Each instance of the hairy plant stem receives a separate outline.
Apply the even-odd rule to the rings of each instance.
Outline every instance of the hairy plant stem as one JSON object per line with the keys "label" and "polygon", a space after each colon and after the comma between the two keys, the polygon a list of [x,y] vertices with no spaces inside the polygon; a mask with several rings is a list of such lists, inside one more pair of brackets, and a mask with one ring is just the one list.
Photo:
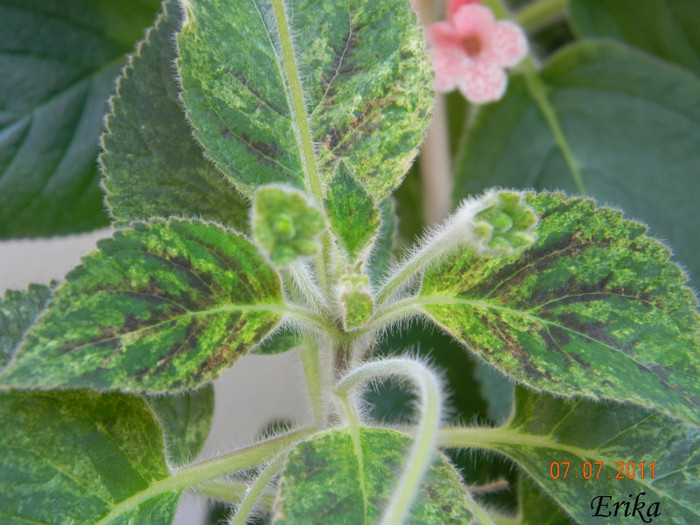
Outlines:
{"label": "hairy plant stem", "polygon": [[282,451],[289,448],[315,432],[316,428],[308,428],[292,432],[231,453],[175,470],[170,477],[152,483],[144,490],[135,494],[115,505],[110,512],[95,525],[106,525],[125,513],[133,510],[146,501],[161,494],[177,492],[200,483],[256,466],[268,460]]}
{"label": "hairy plant stem", "polygon": [[295,261],[288,266],[285,271],[301,293],[307,302],[318,311],[324,311],[326,308],[325,300],[318,286],[314,283],[310,274],[306,266],[301,261]]}
{"label": "hairy plant stem", "polygon": [[[214,500],[236,504],[241,502],[246,495],[249,487],[245,481],[238,479],[239,480],[221,481],[210,481],[198,484],[191,489],[195,494],[205,496]],[[274,501],[276,495],[273,490],[265,489],[258,499],[260,507],[270,508]]]}
{"label": "hairy plant stem", "polygon": [[[400,477],[391,499],[381,516],[380,525],[401,525],[409,512],[423,477],[432,459],[442,411],[442,396],[438,380],[432,372],[420,362],[408,359],[397,358],[367,363],[356,369],[340,381],[336,387],[335,392],[348,411],[355,412],[350,396],[352,389],[359,385],[377,377],[395,375],[408,377],[418,387],[420,414],[419,422],[415,430],[414,442],[409,453],[405,468]],[[349,424],[359,425],[359,421],[350,419]]]}
{"label": "hairy plant stem", "polygon": [[324,378],[321,371],[320,358],[320,346],[317,338],[305,337],[304,344],[301,349],[301,360],[306,381],[307,391],[309,397],[312,410],[314,425],[322,429],[326,423],[327,415],[324,403],[325,397],[323,392],[327,390],[328,378]]}
{"label": "hairy plant stem", "polygon": [[230,525],[246,525],[250,514],[261,495],[272,479],[282,468],[288,452],[285,451],[272,460],[258,477],[253,484],[248,490],[238,508],[235,516]]}
{"label": "hairy plant stem", "polygon": [[566,16],[568,4],[568,0],[537,0],[526,5],[515,13],[515,21],[527,31],[535,30],[543,26]]}

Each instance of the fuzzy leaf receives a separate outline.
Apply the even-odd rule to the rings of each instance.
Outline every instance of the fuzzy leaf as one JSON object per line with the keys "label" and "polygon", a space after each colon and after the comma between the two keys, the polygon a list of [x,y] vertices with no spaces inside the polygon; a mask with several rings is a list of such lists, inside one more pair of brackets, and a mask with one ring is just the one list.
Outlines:
{"label": "fuzzy leaf", "polygon": [[239,357],[258,343],[280,320],[281,289],[279,277],[250,242],[240,235],[212,224],[194,221],[159,219],[117,232],[113,238],[98,242],[98,250],[85,257],[82,265],[68,274],[66,284],[57,289],[54,300],[29,333],[12,361],[0,376],[0,386],[11,387],[69,388],[86,387],[101,390],[163,392],[196,387],[216,377]]}
{"label": "fuzzy leaf", "polygon": [[396,204],[392,198],[388,198],[379,206],[381,223],[379,230],[371,249],[366,268],[372,284],[376,285],[382,282],[388,274],[393,257],[392,251],[394,247],[398,220],[395,212]]}
{"label": "fuzzy leaf", "polygon": [[150,396],[145,399],[155,414],[162,428],[166,445],[167,457],[172,464],[179,466],[185,465],[193,461],[202,449],[209,433],[212,423],[214,407],[214,387],[209,384],[200,389],[186,391],[179,394],[155,396]]}
{"label": "fuzzy leaf", "polygon": [[195,141],[178,99],[179,89],[173,68],[175,57],[174,34],[182,24],[181,10],[172,2],[165,2],[164,10],[155,27],[151,29],[119,79],[117,94],[112,100],[112,110],[107,119],[107,132],[103,137],[104,150],[100,158],[104,174],[103,185],[107,193],[106,201],[116,224],[123,226],[135,220],[147,220],[153,217],[185,216],[215,221],[242,231],[248,227],[247,205],[232,186],[204,156],[201,146]]}
{"label": "fuzzy leaf", "polygon": [[328,184],[325,205],[331,228],[340,245],[349,256],[352,261],[361,256],[377,234],[380,227],[380,213],[373,200],[361,184],[356,181],[345,165],[341,162],[335,175]]}
{"label": "fuzzy leaf", "polygon": [[3,73],[0,85],[0,238],[63,234],[93,229],[107,224],[97,166],[98,140],[108,99],[126,54],[154,19],[158,6],[158,0],[0,0],[0,69]]}
{"label": "fuzzy leaf", "polygon": [[700,422],[700,393],[696,385],[700,369],[700,315],[696,312],[697,302],[680,268],[669,261],[670,251],[660,243],[646,236],[644,225],[622,219],[620,211],[596,207],[590,199],[567,199],[561,194],[529,194],[527,200],[542,218],[536,230],[539,241],[522,255],[498,258],[477,258],[468,250],[447,257],[427,272],[418,299],[428,315],[467,347],[519,382],[564,396],[580,395],[631,402],[654,407],[696,423]]}
{"label": "fuzzy leaf", "polygon": [[[677,67],[611,43],[586,42],[569,46],[549,60],[541,73],[548,95],[589,194],[602,202],[615,204],[631,216],[643,219],[650,227],[653,234],[667,240],[673,246],[676,259],[688,267],[691,278],[700,279],[700,257],[698,229],[688,226],[697,223],[696,195],[700,195],[700,179],[697,175],[700,162],[700,78]],[[460,199],[494,186],[578,192],[551,131],[521,79],[513,78],[506,96],[500,102],[483,107],[472,124],[456,167],[455,195]]]}
{"label": "fuzzy leaf", "polygon": [[302,340],[299,334],[294,330],[288,327],[284,327],[273,334],[260,343],[251,353],[257,355],[273,355],[283,353],[298,347],[302,344]]}
{"label": "fuzzy leaf", "polygon": [[[646,502],[644,517],[651,502],[659,501],[661,516],[656,522],[672,525],[683,525],[700,522],[700,501],[697,497],[697,483],[700,466],[700,428],[668,417],[658,412],[628,405],[604,404],[581,400],[566,400],[546,395],[538,395],[521,388],[516,393],[516,412],[512,421],[494,437],[493,448],[511,457],[554,499],[580,524],[594,524],[600,522],[601,518],[592,516],[591,501],[597,495],[611,495],[614,501],[634,499],[637,494],[645,492],[641,499]],[[635,479],[616,479],[620,467],[617,462],[635,462],[636,468]],[[554,462],[571,462],[567,478],[563,479],[563,465],[558,479],[552,479],[549,466]],[[591,462],[593,475],[585,480],[583,466],[585,461]],[[639,462],[645,463],[644,479],[639,472]],[[655,472],[652,480],[650,462],[655,462]],[[603,464],[597,479],[598,461]],[[613,510],[611,503],[607,510]]]}
{"label": "fuzzy leaf", "polygon": [[630,44],[667,60],[678,63],[696,73],[700,73],[700,34],[697,30],[696,21],[700,19],[700,4],[695,0],[646,0],[641,2],[637,0],[572,0],[570,5],[571,19],[576,33],[585,38],[606,37]]}
{"label": "fuzzy leaf", "polygon": [[5,291],[4,299],[0,299],[0,370],[7,364],[21,341],[24,334],[32,325],[45,307],[51,296],[51,288],[44,285],[31,284],[27,291],[9,290]]}
{"label": "fuzzy leaf", "polygon": [[[215,1],[193,0],[186,2],[187,18],[178,40],[181,59],[178,64],[184,90],[183,97],[198,138],[209,155],[242,192],[250,196],[256,186],[277,182],[303,187],[305,169],[313,170],[309,163],[318,165],[321,181],[328,181],[341,158],[377,201],[383,200],[401,181],[422,140],[432,102],[431,79],[422,36],[408,1],[338,0],[301,0],[286,4],[280,0],[223,0]],[[290,52],[293,44],[294,61],[285,59],[285,50]],[[285,19],[291,38],[278,22]],[[310,141],[318,145],[314,153]]]}
{"label": "fuzzy leaf", "polygon": [[[297,445],[290,454],[283,472],[273,522],[278,525],[304,524],[313,525],[321,524],[348,525],[375,524],[389,498],[410,445],[410,439],[394,431],[362,428],[360,438],[362,445],[362,470],[354,450],[352,438],[347,430],[336,430],[324,433]],[[427,473],[412,509],[408,524],[465,524],[471,522],[471,514],[467,507],[466,491],[457,472],[443,456],[439,456]],[[366,495],[361,492],[360,472],[363,472]]]}
{"label": "fuzzy leaf", "polygon": [[[119,503],[170,475],[163,456],[163,442],[158,424],[143,399],[118,394],[100,394],[84,391],[71,392],[0,392],[0,418],[3,422],[3,430],[0,434],[0,521],[9,525],[31,523],[62,524],[96,523],[115,509]],[[133,509],[118,514],[111,524],[147,523],[151,525],[164,525],[172,523],[180,493],[173,491],[154,497]]]}

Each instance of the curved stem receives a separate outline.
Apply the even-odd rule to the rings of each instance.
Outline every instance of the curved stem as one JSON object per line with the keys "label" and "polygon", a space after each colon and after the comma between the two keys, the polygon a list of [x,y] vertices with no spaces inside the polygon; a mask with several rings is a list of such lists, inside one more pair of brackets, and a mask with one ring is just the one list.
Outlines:
{"label": "curved stem", "polygon": [[367,363],[349,374],[338,383],[334,393],[347,404],[352,389],[360,384],[377,377],[398,375],[410,378],[418,386],[419,394],[420,419],[416,431],[416,435],[406,463],[407,466],[401,475],[391,499],[382,516],[380,525],[401,525],[410,509],[423,477],[431,462],[442,411],[442,397],[439,382],[434,374],[420,362],[403,358],[397,358]]}
{"label": "curved stem", "polygon": [[246,525],[249,515],[260,496],[272,479],[281,469],[287,454],[285,452],[277,456],[265,469],[258,477],[245,495],[238,508],[234,519],[230,525]]}
{"label": "curved stem", "polygon": [[354,336],[358,337],[364,334],[384,329],[396,321],[403,320],[414,315],[422,314],[423,312],[419,298],[414,295],[403,300],[387,305],[376,312],[368,324],[353,333]]}
{"label": "curved stem", "polygon": [[271,457],[292,446],[315,432],[316,428],[309,428],[300,430],[209,460],[176,470],[169,477],[153,482],[145,489],[116,504],[109,513],[100,520],[96,525],[106,525],[122,515],[135,509],[144,502],[160,494],[178,492],[194,485],[229,474],[250,468],[266,461]]}
{"label": "curved stem", "polygon": [[515,14],[515,21],[526,30],[531,31],[565,16],[568,4],[568,0],[537,0],[526,5]]}

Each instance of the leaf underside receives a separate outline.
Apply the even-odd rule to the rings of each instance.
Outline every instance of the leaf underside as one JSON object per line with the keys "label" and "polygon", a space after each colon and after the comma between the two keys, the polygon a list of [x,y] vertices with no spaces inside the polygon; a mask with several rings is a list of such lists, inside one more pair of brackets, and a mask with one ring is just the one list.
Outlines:
{"label": "leaf underside", "polygon": [[[697,497],[697,482],[700,471],[700,427],[672,419],[656,411],[628,405],[594,403],[586,400],[566,400],[538,394],[518,388],[514,419],[505,427],[509,442],[495,442],[493,448],[508,455],[524,468],[529,475],[580,524],[598,524],[602,518],[592,517],[591,500],[597,495],[613,495],[613,500],[633,500],[641,492],[647,493],[642,498],[647,507],[653,502],[660,502],[660,524],[683,525],[700,521],[700,502]],[[618,478],[619,463],[633,462],[636,466],[635,479]],[[553,480],[549,466],[554,462],[570,462],[567,479],[563,479],[563,465],[559,478]],[[588,460],[593,468],[590,479],[584,479],[591,473],[582,466]],[[645,471],[642,480],[639,462],[645,462]],[[655,463],[655,472],[652,480],[650,461]],[[602,462],[600,475],[594,462]]]}
{"label": "leaf underside", "polygon": [[[394,431],[362,428],[360,434],[363,460],[362,469],[354,450],[352,437],[347,430],[336,430],[323,433],[296,446],[289,455],[282,477],[273,522],[277,525],[306,524],[311,525],[332,523],[336,525],[375,524],[391,494],[410,445],[410,439]],[[467,507],[466,494],[459,475],[441,454],[428,471],[411,510],[407,524],[463,524],[471,522],[471,514]],[[362,474],[366,493],[363,497],[360,480]]]}
{"label": "leaf underside", "polygon": [[225,226],[245,231],[248,220],[247,209],[249,205],[241,199],[233,187],[204,156],[201,146],[196,142],[179,101],[179,88],[172,63],[176,59],[174,33],[181,27],[181,9],[171,1],[164,4],[162,13],[155,27],[151,29],[119,79],[117,94],[111,101],[112,109],[106,120],[107,131],[103,138],[104,150],[100,157],[104,176],[103,185],[107,194],[106,200],[116,225],[123,226],[135,220],[147,220],[153,217],[192,217],[215,221]]}
{"label": "leaf underside", "polygon": [[[163,456],[163,442],[158,425],[143,399],[117,394],[98,394],[93,392],[78,391],[74,392],[0,392],[0,418],[3,422],[3,430],[0,434],[0,522],[9,525],[23,525],[27,523],[69,524],[96,523],[124,500],[146,489],[153,483],[170,475]],[[119,524],[140,523],[163,525],[172,523],[180,493],[172,492],[154,497],[135,508],[120,515],[110,522]]]}
{"label": "leaf underside", "polygon": [[[700,78],[680,68],[616,44],[588,41],[569,46],[550,59],[541,72],[549,98],[580,170],[587,192],[601,202],[619,206],[628,216],[644,219],[654,235],[669,241],[677,260],[687,267],[697,289],[700,276],[700,257],[698,229],[691,226],[697,223],[697,209],[695,196],[699,195],[700,133]],[[456,167],[455,195],[460,199],[494,186],[548,190],[578,191],[550,130],[522,80],[513,78],[505,97],[497,103],[483,107],[472,124]]]}
{"label": "leaf underside", "polygon": [[[297,117],[308,120],[322,180],[329,180],[340,159],[379,202],[399,185],[424,135],[433,98],[430,74],[422,36],[408,3],[401,0],[382,1],[302,0],[286,3],[286,16],[293,39],[296,66],[302,86],[306,114]],[[279,29],[276,24],[275,5],[284,10],[285,4],[276,0],[227,0],[215,2],[187,1],[187,19],[178,40],[180,58],[178,65],[184,90],[183,97],[198,138],[209,155],[242,192],[250,196],[257,185],[278,182],[304,187],[304,172],[291,87],[297,81],[287,77]]]}
{"label": "leaf underside", "polygon": [[578,395],[632,402],[659,409],[696,423],[700,422],[700,398],[696,383],[700,372],[700,317],[696,311],[697,301],[681,269],[669,260],[670,252],[662,244],[646,236],[644,225],[622,219],[621,212],[606,208],[596,208],[593,201],[579,198],[568,199],[562,194],[529,194],[527,200],[542,217],[537,229],[538,243],[522,254],[501,258],[476,258],[470,250],[452,255],[426,272],[418,300],[430,317],[467,347],[519,382],[564,396]]}
{"label": "leaf underside", "polygon": [[280,314],[269,310],[282,303],[280,278],[250,242],[240,235],[209,222],[158,219],[118,231],[113,238],[98,242],[98,250],[84,257],[83,264],[67,275],[67,283],[56,291],[54,300],[27,335],[15,358],[0,376],[0,385],[7,387],[71,388],[88,387],[95,389],[143,392],[163,392],[196,387],[216,377],[239,357],[257,344],[280,321]]}
{"label": "leaf underside", "polygon": [[0,69],[3,73],[0,85],[0,238],[48,236],[90,230],[107,224],[97,166],[98,140],[108,99],[127,52],[154,18],[158,7],[158,0],[1,0],[0,5]]}

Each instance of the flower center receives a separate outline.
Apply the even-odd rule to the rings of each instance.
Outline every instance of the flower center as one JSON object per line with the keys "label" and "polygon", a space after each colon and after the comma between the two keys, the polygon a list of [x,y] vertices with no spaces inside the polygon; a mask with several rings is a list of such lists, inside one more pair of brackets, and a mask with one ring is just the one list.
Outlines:
{"label": "flower center", "polygon": [[463,48],[468,55],[473,58],[480,54],[483,48],[483,43],[480,37],[476,35],[470,35],[463,38],[461,42]]}

